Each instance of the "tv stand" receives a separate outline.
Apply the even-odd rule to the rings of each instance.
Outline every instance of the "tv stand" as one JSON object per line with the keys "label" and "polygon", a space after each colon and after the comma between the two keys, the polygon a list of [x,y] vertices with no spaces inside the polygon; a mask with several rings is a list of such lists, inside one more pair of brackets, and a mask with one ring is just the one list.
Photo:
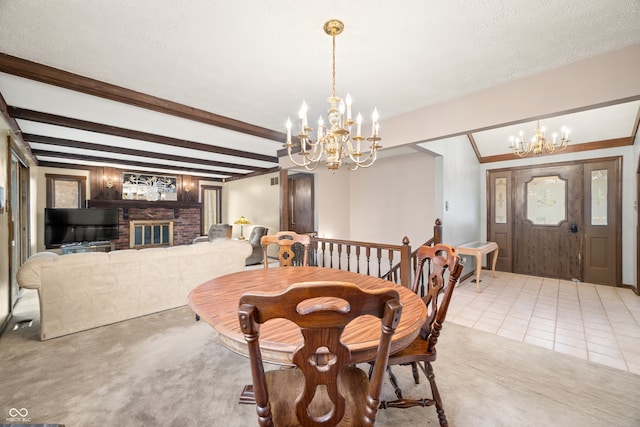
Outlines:
{"label": "tv stand", "polygon": [[110,241],[93,241],[89,242],[77,242],[73,243],[65,244],[60,247],[62,255],[73,253],[90,252],[109,252],[115,249],[115,245]]}

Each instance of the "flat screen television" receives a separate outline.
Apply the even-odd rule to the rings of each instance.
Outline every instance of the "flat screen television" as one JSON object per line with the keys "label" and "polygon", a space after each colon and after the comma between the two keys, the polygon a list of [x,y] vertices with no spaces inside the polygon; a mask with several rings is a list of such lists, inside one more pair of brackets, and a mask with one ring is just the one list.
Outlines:
{"label": "flat screen television", "polygon": [[76,243],[113,240],[118,239],[118,219],[119,217],[117,208],[97,208],[81,209],[59,208],[45,208],[44,219],[44,236],[46,248],[55,248],[68,243]]}

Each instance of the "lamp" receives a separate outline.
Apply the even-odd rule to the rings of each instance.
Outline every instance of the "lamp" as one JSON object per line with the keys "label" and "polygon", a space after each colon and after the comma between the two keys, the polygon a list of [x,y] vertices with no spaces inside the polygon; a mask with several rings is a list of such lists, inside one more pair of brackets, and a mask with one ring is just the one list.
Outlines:
{"label": "lamp", "polygon": [[246,217],[242,216],[239,219],[234,222],[234,224],[240,224],[241,226],[241,233],[239,239],[244,240],[246,239],[243,234],[243,226],[247,224],[250,224],[250,222]]}
{"label": "lamp", "polygon": [[558,133],[553,133],[551,141],[546,138],[545,133],[545,128],[540,126],[539,121],[538,120],[535,131],[536,133],[528,143],[524,143],[524,134],[521,130],[518,137],[511,136],[510,139],[512,152],[519,157],[524,157],[531,153],[535,156],[537,156],[545,152],[549,154],[562,151],[567,147],[569,141],[569,130],[565,127],[562,128],[562,134],[558,140]]}
{"label": "lamp", "polygon": [[109,176],[108,178],[105,174],[105,176],[103,176],[104,183],[108,189],[110,189],[114,187],[116,180],[117,182],[117,177],[113,177]]}
{"label": "lamp", "polygon": [[[359,167],[369,167],[375,162],[380,145],[378,112],[375,108],[372,115],[372,127],[371,136],[366,138],[361,135],[362,115],[359,113],[354,123],[351,112],[352,99],[348,93],[345,101],[336,96],[335,83],[335,37],[343,32],[344,25],[341,21],[333,19],[324,24],[324,32],[332,37],[332,94],[328,101],[330,105],[327,125],[321,116],[318,121],[317,138],[313,143],[310,134],[314,129],[308,127],[307,116],[307,106],[304,101],[298,115],[300,122],[300,129],[297,135],[301,146],[300,150],[297,154],[303,157],[300,162],[295,159],[292,150],[294,145],[291,138],[292,130],[292,124],[289,118],[286,123],[287,135],[285,146],[287,148],[289,157],[293,163],[299,166],[303,166],[308,170],[315,170],[324,156],[327,168],[333,172],[341,167],[343,161],[349,170],[355,170]],[[368,152],[364,153],[361,146],[364,140],[371,142]],[[356,134],[352,136],[352,125],[356,123]]]}

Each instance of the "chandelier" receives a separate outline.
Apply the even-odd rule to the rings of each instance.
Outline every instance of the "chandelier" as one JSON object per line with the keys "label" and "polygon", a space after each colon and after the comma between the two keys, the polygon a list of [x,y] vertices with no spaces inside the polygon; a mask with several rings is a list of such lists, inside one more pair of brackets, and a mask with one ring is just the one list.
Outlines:
{"label": "chandelier", "polygon": [[538,120],[535,131],[536,133],[527,144],[523,140],[524,134],[521,130],[518,137],[510,137],[512,153],[520,157],[525,157],[531,152],[535,157],[544,153],[549,154],[562,151],[567,147],[569,141],[569,130],[565,127],[562,128],[562,132],[559,138],[557,133],[552,133],[552,139],[548,140],[545,135],[545,128],[540,126],[539,121]]}
{"label": "chandelier", "polygon": [[[344,100],[336,96],[335,73],[335,38],[344,30],[344,24],[338,20],[330,20],[324,24],[324,32],[332,37],[332,94],[328,101],[330,105],[328,112],[328,123],[325,124],[322,115],[318,121],[317,135],[314,143],[311,134],[313,129],[308,126],[307,115],[307,106],[304,101],[298,114],[300,121],[299,133],[295,136],[299,139],[300,150],[295,154],[292,150],[295,144],[292,143],[292,123],[289,118],[286,123],[287,135],[285,147],[287,148],[289,157],[293,163],[299,166],[303,166],[308,170],[315,170],[324,157],[327,168],[335,172],[344,162],[349,170],[355,170],[359,167],[367,168],[375,162],[380,144],[378,114],[377,109],[373,110],[371,136],[367,138],[362,136],[362,115],[358,114],[354,123],[351,112],[352,99],[348,93]],[[364,140],[370,142],[370,146],[366,152],[362,152]],[[356,123],[356,134],[352,135],[352,126]],[[300,161],[296,160],[294,154],[301,156]]]}

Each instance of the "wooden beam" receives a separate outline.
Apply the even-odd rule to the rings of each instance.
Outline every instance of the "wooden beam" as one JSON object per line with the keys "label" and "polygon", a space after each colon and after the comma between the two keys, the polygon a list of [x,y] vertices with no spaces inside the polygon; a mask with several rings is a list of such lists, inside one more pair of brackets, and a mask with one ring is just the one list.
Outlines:
{"label": "wooden beam", "polygon": [[[39,156],[58,158],[71,160],[97,162],[110,164],[125,165],[133,166],[143,168],[144,170],[163,169],[169,169],[193,173],[200,173],[221,175],[225,175],[225,179],[231,177],[244,177],[246,174],[231,173],[193,167],[173,166],[143,162],[116,159],[93,156],[65,153],[52,152],[43,150],[33,150],[34,155]],[[40,160],[40,165],[42,166],[44,162]]]}
{"label": "wooden beam", "polygon": [[[29,134],[23,134],[24,140],[29,142],[64,147],[90,150],[108,153],[120,154],[165,160],[178,161],[182,162],[200,164],[208,166],[224,167],[244,170],[248,172],[264,171],[269,169],[256,167],[244,164],[231,163],[216,161],[193,157],[180,156],[135,149],[118,147],[60,138]],[[226,174],[231,172],[219,172]]]}
{"label": "wooden beam", "polygon": [[275,141],[284,141],[287,136],[283,133],[257,126],[178,103],[86,77],[6,54],[0,52],[0,71],[10,74],[75,91],[130,105],[218,127]]}
{"label": "wooden beam", "polygon": [[254,153],[185,140],[128,129],[83,120],[65,117],[53,114],[41,112],[9,106],[8,109],[10,115],[16,119],[25,120],[77,129],[127,138],[134,139],[166,145],[204,151],[219,154],[240,157],[268,162],[277,163],[277,158],[272,156],[263,155]]}

